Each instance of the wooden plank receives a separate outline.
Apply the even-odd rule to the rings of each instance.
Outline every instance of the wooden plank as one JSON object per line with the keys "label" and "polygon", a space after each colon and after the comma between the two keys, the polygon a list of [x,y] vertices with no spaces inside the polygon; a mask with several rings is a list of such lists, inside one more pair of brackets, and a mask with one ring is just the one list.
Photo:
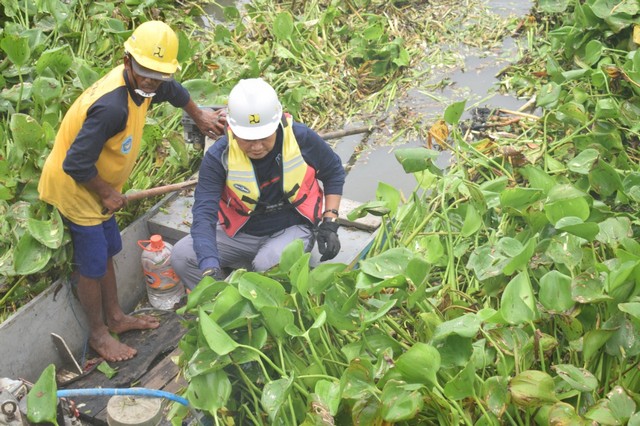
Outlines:
{"label": "wooden plank", "polygon": [[[141,379],[152,367],[157,360],[164,360],[168,351],[173,351],[186,330],[182,325],[178,316],[174,313],[166,311],[159,316],[162,325],[158,328],[153,330],[139,330],[123,333],[120,337],[121,341],[137,349],[138,353],[132,360],[110,364],[112,368],[117,368],[118,374],[110,379],[97,369],[86,376],[74,382],[69,386],[75,389],[90,388],[117,388],[140,387]],[[94,425],[102,426],[107,424],[106,418],[107,416],[106,407],[110,398],[109,396],[74,397],[82,419]]]}

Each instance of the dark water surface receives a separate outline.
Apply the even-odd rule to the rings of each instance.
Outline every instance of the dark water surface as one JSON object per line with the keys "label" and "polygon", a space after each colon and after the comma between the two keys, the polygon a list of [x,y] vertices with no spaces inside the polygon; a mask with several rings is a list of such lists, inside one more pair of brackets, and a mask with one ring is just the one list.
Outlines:
{"label": "dark water surface", "polygon": [[[518,40],[508,37],[503,42],[501,48],[489,51],[470,51],[465,57],[464,66],[425,82],[397,100],[391,110],[409,109],[412,113],[422,115],[425,126],[431,126],[437,118],[442,117],[445,108],[452,103],[467,99],[467,108],[476,106],[494,109],[499,108],[518,111],[529,99],[518,99],[497,92],[497,74],[515,60],[519,43],[525,43],[526,39]],[[336,150],[342,158],[348,173],[344,196],[357,201],[364,202],[375,199],[375,193],[379,180],[400,189],[406,197],[416,188],[416,182],[413,176],[405,173],[395,158],[393,151],[398,148],[403,148],[423,146],[424,142],[416,140],[398,140],[391,146],[376,138],[375,142],[368,141],[360,136],[356,135],[341,140],[336,145]],[[505,16],[524,17],[532,7],[532,2],[528,0],[493,0],[488,2],[488,6],[495,12]],[[429,86],[445,78],[450,82],[442,89],[421,89],[421,86]],[[444,151],[438,161],[438,165],[445,168],[449,160],[449,155]],[[469,48],[460,48],[461,53],[467,52]],[[360,152],[352,154],[355,149]]]}

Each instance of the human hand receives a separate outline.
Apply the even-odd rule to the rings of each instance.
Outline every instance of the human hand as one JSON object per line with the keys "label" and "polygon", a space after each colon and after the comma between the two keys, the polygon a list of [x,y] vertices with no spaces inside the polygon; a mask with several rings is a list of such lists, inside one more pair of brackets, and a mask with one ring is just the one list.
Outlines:
{"label": "human hand", "polygon": [[116,212],[126,206],[128,200],[127,199],[126,195],[120,193],[120,192],[114,190],[104,197],[100,199],[103,206],[101,213],[104,215]]}
{"label": "human hand", "polygon": [[202,278],[209,276],[213,278],[214,280],[219,281],[224,281],[225,277],[224,274],[220,268],[208,268],[202,272]]}
{"label": "human hand", "polygon": [[206,136],[211,138],[215,138],[223,134],[226,126],[226,111],[223,109],[213,110],[206,108],[201,108],[200,111],[202,111],[199,117],[194,119],[194,121],[202,133]]}
{"label": "human hand", "polygon": [[339,227],[338,222],[324,221],[319,225],[317,234],[318,250],[322,255],[320,260],[323,261],[335,258],[339,252],[341,247],[337,231]]}

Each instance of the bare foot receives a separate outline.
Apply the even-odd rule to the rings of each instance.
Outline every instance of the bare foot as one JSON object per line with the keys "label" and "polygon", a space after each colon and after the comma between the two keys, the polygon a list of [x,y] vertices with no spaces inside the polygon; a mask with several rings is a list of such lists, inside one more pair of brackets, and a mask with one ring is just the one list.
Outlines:
{"label": "bare foot", "polygon": [[120,342],[108,333],[105,328],[105,332],[96,336],[92,336],[89,340],[89,344],[105,361],[112,362],[124,361],[132,358],[137,354],[137,350],[125,344]]}
{"label": "bare foot", "polygon": [[108,322],[109,331],[119,334],[127,331],[134,330],[154,329],[159,327],[160,323],[159,319],[153,316],[146,315],[134,316],[126,315],[122,317]]}

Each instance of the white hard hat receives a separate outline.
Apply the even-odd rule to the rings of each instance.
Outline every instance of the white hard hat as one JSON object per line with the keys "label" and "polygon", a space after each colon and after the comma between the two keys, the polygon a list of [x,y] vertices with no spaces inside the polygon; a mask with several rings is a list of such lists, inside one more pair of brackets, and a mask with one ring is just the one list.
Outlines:
{"label": "white hard hat", "polygon": [[280,122],[282,114],[282,108],[275,91],[267,82],[260,78],[253,78],[240,80],[231,91],[229,96],[227,122],[234,135],[242,139],[253,140],[266,138],[275,132]]}

